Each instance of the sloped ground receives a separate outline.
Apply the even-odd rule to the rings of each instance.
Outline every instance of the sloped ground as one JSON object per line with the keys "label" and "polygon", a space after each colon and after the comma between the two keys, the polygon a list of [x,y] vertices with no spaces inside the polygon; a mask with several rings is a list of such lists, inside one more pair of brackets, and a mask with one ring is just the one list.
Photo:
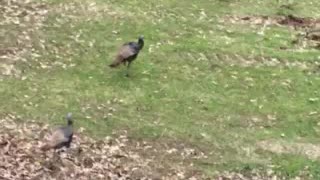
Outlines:
{"label": "sloped ground", "polygon": [[[0,32],[1,74],[6,76],[1,77],[0,90],[0,114],[20,114],[20,118],[10,115],[2,121],[5,131],[1,133],[1,152],[4,156],[0,175],[10,179],[16,179],[20,176],[38,176],[33,179],[49,177],[60,179],[73,179],[77,176],[84,178],[86,172],[97,177],[119,176],[139,179],[143,177],[170,179],[206,179],[200,174],[207,174],[220,179],[319,179],[320,175],[316,141],[319,137],[319,102],[320,62],[319,51],[315,45],[319,42],[315,33],[306,36],[305,28],[311,28],[320,17],[317,8],[320,4],[315,0],[297,2],[299,14],[291,17],[277,16],[278,6],[272,1],[241,0],[233,1],[214,1],[172,0],[146,1],[80,0],[66,1],[54,0],[30,1],[6,0],[0,2],[2,26]],[[52,152],[43,155],[38,149],[48,126],[37,122],[50,121],[50,125],[55,124],[67,108],[78,115],[77,126],[86,127],[83,135],[81,127],[70,152],[52,158]],[[123,67],[113,71],[105,67],[112,60],[117,47],[124,42],[135,39],[139,34],[145,34],[146,46],[132,68],[133,77],[123,78]],[[91,134],[101,137],[123,130],[127,131],[101,141],[89,138]],[[36,121],[20,122],[28,119]]]}
{"label": "sloped ground", "polygon": [[[123,135],[108,136],[99,140],[92,139],[84,134],[85,130],[83,127],[75,134],[73,143],[70,149],[64,149],[54,152],[53,150],[45,152],[40,150],[41,145],[45,142],[46,136],[50,134],[50,129],[48,125],[33,121],[21,122],[17,116],[13,115],[8,115],[0,121],[1,130],[0,137],[0,179],[6,180],[25,179],[64,179],[110,179],[119,180],[124,179],[128,180],[133,179],[145,179],[182,180],[187,179],[191,180],[210,179],[199,172],[193,170],[193,166],[192,159],[206,159],[207,157],[201,151],[186,147],[182,144],[173,146],[168,144],[163,144],[141,141],[141,142],[130,140],[123,131]],[[269,170],[256,168],[244,171],[234,172],[217,172],[214,179],[219,180],[264,180],[287,179],[278,175],[270,168]],[[309,174],[300,174],[296,179],[306,178]],[[265,142],[261,142],[261,148],[268,148]],[[169,161],[173,157],[181,163]],[[315,156],[313,153],[309,156]],[[271,147],[274,149],[278,147]]]}
{"label": "sloped ground", "polygon": [[[188,159],[197,158],[206,158],[202,153],[190,148],[177,149],[174,147],[167,146],[163,148],[154,147],[154,144],[146,142],[135,142],[130,140],[125,134],[117,136],[116,138],[109,137],[99,140],[95,140],[87,136],[80,132],[76,134],[71,148],[65,151],[61,151],[56,153],[52,151],[42,152],[39,148],[45,141],[45,135],[49,133],[48,125],[32,122],[16,123],[14,115],[9,115],[5,118],[0,120],[1,131],[0,136],[0,179],[10,180],[17,179],[116,179],[205,179],[199,173],[188,170],[188,166],[192,167],[192,164],[183,163]],[[163,164],[160,162],[175,155],[181,160],[181,164]]]}

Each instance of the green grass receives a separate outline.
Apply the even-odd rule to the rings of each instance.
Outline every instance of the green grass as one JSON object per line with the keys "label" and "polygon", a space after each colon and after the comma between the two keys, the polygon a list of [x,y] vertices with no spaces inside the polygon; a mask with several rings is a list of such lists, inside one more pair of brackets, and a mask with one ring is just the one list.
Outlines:
{"label": "green grass", "polygon": [[[318,61],[320,52],[310,48],[302,52],[280,50],[281,46],[293,47],[290,43],[295,32],[286,27],[269,26],[263,37],[257,34],[259,28],[219,21],[227,15],[275,15],[279,10],[277,5],[268,1],[239,0],[235,1],[202,0],[197,1],[160,0],[156,2],[138,0],[132,1],[92,0],[88,2],[97,2],[98,11],[83,10],[80,3],[76,3],[76,11],[55,12],[59,4],[69,4],[59,0],[46,0],[51,11],[40,36],[46,40],[46,50],[39,50],[41,54],[39,61],[50,64],[58,62],[73,66],[65,69],[57,65],[50,69],[41,69],[38,62],[30,58],[31,66],[20,65],[25,71],[26,80],[22,81],[14,78],[5,78],[0,85],[0,113],[16,113],[26,119],[33,119],[53,123],[60,123],[68,110],[74,112],[77,126],[86,127],[93,136],[101,137],[123,129],[128,130],[132,137],[155,140],[176,140],[199,147],[209,154],[209,159],[196,161],[197,167],[210,174],[216,170],[231,170],[249,165],[263,167],[274,164],[282,166],[274,170],[295,175],[307,165],[320,164],[302,157],[296,158],[290,155],[269,159],[265,152],[253,152],[247,155],[244,148],[255,148],[255,143],[263,139],[276,138],[284,138],[292,141],[301,137],[306,142],[312,142],[319,137],[318,123],[320,101],[310,102],[309,98],[319,97],[320,76],[315,74],[308,75],[298,67],[287,68],[282,64],[276,67],[256,66],[259,62],[246,68],[239,63],[231,67],[228,60],[223,58],[218,59],[213,55],[218,54],[230,56],[233,62],[239,62],[235,54],[241,55],[244,59],[254,56],[261,56],[296,62],[311,62]],[[146,46],[132,66],[130,78],[124,77],[125,67],[113,70],[106,66],[112,61],[117,48],[124,42],[136,39],[141,34],[145,35]],[[313,0],[307,3],[296,1],[298,7],[304,7],[297,11],[297,15],[319,17],[314,8],[320,2]],[[315,177],[319,177],[319,171],[314,169],[310,171]],[[311,116],[307,114],[315,110],[318,114]],[[218,68],[212,69],[211,64],[219,64]],[[81,32],[77,42],[73,37]],[[111,112],[109,108],[114,108],[116,112]],[[268,118],[271,114],[275,119]]]}
{"label": "green grass", "polygon": [[320,173],[318,168],[319,166],[320,165],[318,161],[309,161],[302,157],[292,156],[280,156],[273,159],[278,162],[279,162],[278,166],[278,170],[279,170],[285,173],[286,176],[292,178],[295,176],[300,175],[296,173],[304,169],[307,169],[306,172],[310,171],[313,176],[314,179],[319,179],[320,177]]}

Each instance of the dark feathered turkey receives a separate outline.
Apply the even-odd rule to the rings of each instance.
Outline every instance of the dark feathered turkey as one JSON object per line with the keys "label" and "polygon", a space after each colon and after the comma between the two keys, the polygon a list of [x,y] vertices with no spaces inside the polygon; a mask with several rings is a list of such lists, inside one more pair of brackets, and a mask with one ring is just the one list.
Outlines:
{"label": "dark feathered turkey", "polygon": [[73,135],[73,125],[72,114],[70,113],[68,113],[66,117],[67,123],[67,125],[62,127],[57,128],[51,135],[48,141],[45,145],[41,147],[41,150],[46,151],[52,149],[59,149],[63,147],[69,148],[72,141]]}
{"label": "dark feathered turkey", "polygon": [[138,38],[138,42],[129,42],[122,45],[117,54],[115,59],[112,64],[108,65],[113,68],[114,68],[120,65],[120,64],[124,64],[124,66],[127,62],[127,72],[126,74],[128,77],[129,73],[128,73],[130,66],[131,62],[135,60],[137,57],[141,49],[143,48],[144,44],[144,38],[145,37],[141,36]]}

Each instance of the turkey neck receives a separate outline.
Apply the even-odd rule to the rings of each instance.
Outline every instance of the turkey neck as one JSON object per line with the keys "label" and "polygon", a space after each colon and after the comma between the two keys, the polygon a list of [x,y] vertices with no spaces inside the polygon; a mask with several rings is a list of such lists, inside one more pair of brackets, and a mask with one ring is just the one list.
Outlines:
{"label": "turkey neck", "polygon": [[68,120],[68,126],[72,126],[73,124],[72,120]]}
{"label": "turkey neck", "polygon": [[139,49],[140,50],[143,48],[144,44],[144,40],[143,39],[139,39],[138,41]]}
{"label": "turkey neck", "polygon": [[68,118],[67,120],[67,124],[68,126],[72,126],[73,124],[73,123],[72,119]]}

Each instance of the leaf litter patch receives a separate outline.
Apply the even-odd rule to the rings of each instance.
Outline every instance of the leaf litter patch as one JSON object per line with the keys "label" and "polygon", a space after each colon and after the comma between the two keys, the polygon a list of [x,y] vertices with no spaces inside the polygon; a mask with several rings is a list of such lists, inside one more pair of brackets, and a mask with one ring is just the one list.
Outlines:
{"label": "leaf litter patch", "polygon": [[[173,146],[158,146],[154,143],[148,142],[141,142],[135,141],[127,137],[126,132],[121,135],[114,135],[118,137],[107,137],[103,139],[95,140],[83,134],[84,128],[80,128],[75,135],[71,148],[55,153],[53,151],[43,152],[40,149],[44,142],[46,135],[50,130],[48,125],[30,121],[18,122],[19,116],[12,115],[8,115],[0,120],[0,125],[2,128],[0,134],[0,179],[10,180],[13,179],[191,179],[193,180],[206,178],[198,171],[194,170],[192,162],[187,160],[206,158],[206,156],[200,151],[182,146],[184,148],[177,148]],[[174,156],[181,161],[175,163],[171,162],[167,159]]]}

